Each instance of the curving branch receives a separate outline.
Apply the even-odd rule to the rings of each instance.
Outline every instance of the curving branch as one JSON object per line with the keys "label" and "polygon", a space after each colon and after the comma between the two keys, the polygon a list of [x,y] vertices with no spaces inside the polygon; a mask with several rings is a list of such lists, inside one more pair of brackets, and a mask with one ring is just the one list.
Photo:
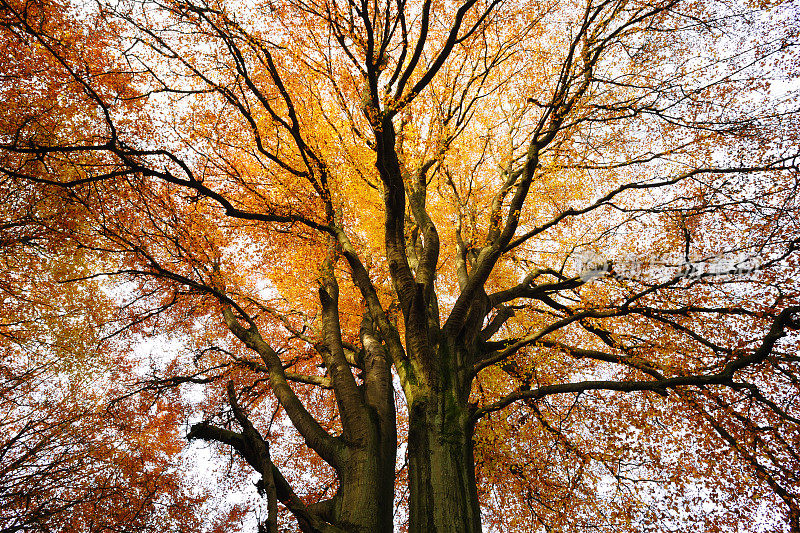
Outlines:
{"label": "curving branch", "polygon": [[744,386],[734,381],[734,373],[762,362],[768,357],[777,341],[785,335],[787,329],[800,329],[800,305],[784,309],[774,320],[770,329],[758,348],[749,354],[741,355],[727,363],[720,372],[712,374],[679,376],[648,381],[585,381],[541,386],[535,389],[517,391],[506,396],[498,401],[477,409],[472,418],[474,423],[488,414],[502,409],[515,402],[527,399],[538,400],[553,394],[580,393],[593,390],[603,390],[625,392],[651,391],[666,396],[669,390],[685,387],[700,387],[714,385],[737,387]]}

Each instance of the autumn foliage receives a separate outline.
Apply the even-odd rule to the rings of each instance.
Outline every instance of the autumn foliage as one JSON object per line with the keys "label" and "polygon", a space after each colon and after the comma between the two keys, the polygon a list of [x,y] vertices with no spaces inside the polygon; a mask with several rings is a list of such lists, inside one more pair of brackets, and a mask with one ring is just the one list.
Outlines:
{"label": "autumn foliage", "polygon": [[[0,529],[4,531],[296,531],[311,532],[800,531],[800,286],[800,206],[798,202],[798,6],[789,2],[588,0],[340,1],[133,0],[82,2],[0,0],[0,293]],[[211,482],[251,496],[242,503],[222,503]],[[205,478],[193,475],[189,462],[206,452]]]}

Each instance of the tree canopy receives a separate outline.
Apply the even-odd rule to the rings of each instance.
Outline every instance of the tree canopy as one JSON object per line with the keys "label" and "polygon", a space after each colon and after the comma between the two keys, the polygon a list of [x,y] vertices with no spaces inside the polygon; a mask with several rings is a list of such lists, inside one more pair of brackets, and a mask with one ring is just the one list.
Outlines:
{"label": "tree canopy", "polygon": [[[0,0],[0,511],[3,531],[221,531],[257,519],[259,532],[800,531],[800,8],[792,0]],[[258,512],[243,505],[224,511],[184,474],[186,446],[207,445],[257,477]]]}

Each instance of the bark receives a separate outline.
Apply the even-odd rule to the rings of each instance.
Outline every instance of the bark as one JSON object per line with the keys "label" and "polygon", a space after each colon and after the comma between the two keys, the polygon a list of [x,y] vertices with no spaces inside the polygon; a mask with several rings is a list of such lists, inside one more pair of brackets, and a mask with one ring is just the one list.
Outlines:
{"label": "bark", "polygon": [[348,450],[348,456],[344,467],[338,471],[340,484],[340,488],[333,500],[331,520],[339,527],[349,532],[360,533],[391,532],[393,527],[394,453],[389,456],[382,452],[380,441],[375,441],[375,447],[371,446],[357,450]]}
{"label": "bark", "polygon": [[437,371],[412,391],[406,391],[409,405],[409,435],[408,456],[410,487],[410,532],[415,533],[477,533],[481,531],[480,511],[474,467],[473,422],[474,407],[468,403],[471,379],[470,370],[475,352],[461,342],[451,340],[439,344],[436,361]]}
{"label": "bark", "polygon": [[414,533],[479,533],[481,529],[480,512],[474,468],[472,430],[468,409],[452,401],[452,396],[448,394],[432,394],[427,398],[417,400],[410,408],[409,433],[410,522],[409,532]]}

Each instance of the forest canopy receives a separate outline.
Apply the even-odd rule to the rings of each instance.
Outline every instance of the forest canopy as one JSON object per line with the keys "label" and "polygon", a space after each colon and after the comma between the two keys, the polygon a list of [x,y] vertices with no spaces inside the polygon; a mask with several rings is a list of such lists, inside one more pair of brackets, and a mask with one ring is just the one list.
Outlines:
{"label": "forest canopy", "polygon": [[[0,0],[0,531],[128,531],[477,532],[800,531],[800,264],[799,142],[800,8],[795,1],[739,0],[256,0]],[[220,489],[250,495],[240,503],[226,503]],[[208,459],[201,476],[189,464],[202,452]]]}

